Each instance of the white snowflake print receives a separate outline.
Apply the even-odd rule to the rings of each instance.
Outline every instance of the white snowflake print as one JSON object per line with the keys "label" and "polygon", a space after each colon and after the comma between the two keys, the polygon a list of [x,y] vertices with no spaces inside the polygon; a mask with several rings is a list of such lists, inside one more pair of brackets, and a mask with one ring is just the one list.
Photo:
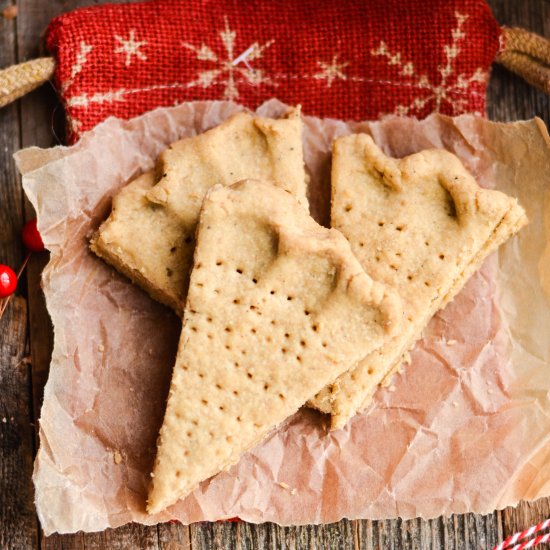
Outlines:
{"label": "white snowflake print", "polygon": [[343,71],[349,64],[349,62],[340,63],[338,60],[338,55],[334,55],[331,64],[320,61],[316,62],[322,70],[314,75],[313,76],[314,79],[322,80],[326,80],[327,87],[330,88],[335,79],[347,80],[347,75]]}
{"label": "white snowflake print", "polygon": [[[61,93],[65,94],[74,83],[76,76],[81,73],[88,60],[88,55],[93,51],[93,46],[81,40],[80,47],[77,53],[75,62],[71,68],[71,73],[68,79],[61,84]],[[78,132],[82,123],[72,115],[69,119],[69,123],[73,132]]]}
{"label": "white snowflake print", "polygon": [[120,46],[116,47],[114,51],[116,53],[121,53],[125,54],[125,66],[128,67],[131,65],[133,56],[135,56],[139,59],[144,61],[148,59],[145,54],[139,49],[148,43],[145,41],[136,41],[135,30],[131,29],[129,34],[129,38],[125,39],[118,35],[113,36],[120,44]]}
{"label": "white snowflake print", "polygon": [[467,100],[465,96],[470,84],[487,82],[487,73],[479,68],[471,75],[455,74],[455,61],[459,54],[466,35],[463,29],[468,16],[455,11],[456,25],[451,32],[452,39],[450,43],[444,46],[445,64],[438,67],[440,78],[438,83],[432,82],[427,75],[417,75],[413,62],[403,60],[401,53],[390,51],[386,43],[382,41],[377,48],[371,51],[371,55],[386,57],[388,65],[396,67],[400,76],[404,77],[403,84],[426,91],[409,105],[398,105],[393,114],[404,115],[419,114],[427,104],[433,103],[433,111],[439,112],[443,105],[450,106],[452,114],[459,114],[465,111]]}
{"label": "white snowflake print", "polygon": [[271,40],[261,45],[257,42],[253,43],[239,55],[235,56],[235,46],[236,32],[230,29],[227,18],[225,18],[225,29],[218,34],[225,49],[225,58],[221,58],[209,47],[204,43],[199,47],[185,42],[181,44],[186,48],[194,52],[197,60],[211,64],[212,68],[199,72],[197,79],[189,83],[189,87],[199,86],[207,88],[217,83],[224,84],[224,99],[233,100],[239,97],[238,83],[243,82],[253,85],[268,84],[275,84],[261,69],[253,68],[250,63],[261,58],[264,51],[275,42]]}
{"label": "white snowflake print", "polygon": [[87,61],[87,56],[94,48],[83,41],[81,41],[79,50],[77,54],[75,63],[72,67],[70,77],[66,81],[62,83],[61,90],[62,93],[65,93],[68,88],[74,83],[75,78],[83,69]]}

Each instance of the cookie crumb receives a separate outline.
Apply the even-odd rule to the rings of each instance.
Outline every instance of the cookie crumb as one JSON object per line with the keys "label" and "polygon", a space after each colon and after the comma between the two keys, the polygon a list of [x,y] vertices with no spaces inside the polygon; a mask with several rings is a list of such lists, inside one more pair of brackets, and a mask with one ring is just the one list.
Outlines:
{"label": "cookie crumb", "polygon": [[447,346],[452,346],[456,344],[457,344],[457,340],[451,339],[452,340],[447,340],[446,342]]}
{"label": "cookie crumb", "polygon": [[99,352],[103,352],[105,351],[105,347],[101,344],[99,345],[98,346],[98,350]]}
{"label": "cookie crumb", "polygon": [[113,459],[115,464],[117,464],[117,465],[121,463],[123,458],[121,453],[117,450],[116,450],[113,455]]}
{"label": "cookie crumb", "polygon": [[284,489],[289,491],[291,495],[295,495],[297,491],[296,487],[291,489],[290,487],[287,483],[283,482],[277,482],[278,485]]}

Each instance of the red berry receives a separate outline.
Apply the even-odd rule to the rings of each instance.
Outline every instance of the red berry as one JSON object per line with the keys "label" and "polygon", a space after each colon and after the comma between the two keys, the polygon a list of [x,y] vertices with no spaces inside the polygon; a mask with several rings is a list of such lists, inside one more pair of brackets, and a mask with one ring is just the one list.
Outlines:
{"label": "red berry", "polygon": [[9,296],[14,293],[17,287],[17,277],[14,271],[8,266],[0,264],[0,298],[4,298]]}
{"label": "red berry", "polygon": [[24,226],[22,232],[22,239],[25,245],[29,251],[34,252],[40,252],[44,251],[44,245],[40,234],[37,228],[37,221],[38,220],[34,219],[27,222]]}

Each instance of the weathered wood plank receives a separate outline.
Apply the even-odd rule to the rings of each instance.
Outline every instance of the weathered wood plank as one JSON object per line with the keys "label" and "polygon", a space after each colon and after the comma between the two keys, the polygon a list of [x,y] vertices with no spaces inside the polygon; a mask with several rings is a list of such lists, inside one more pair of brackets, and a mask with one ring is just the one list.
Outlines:
{"label": "weathered wood plank", "polygon": [[331,548],[342,550],[350,548],[355,548],[356,543],[355,536],[355,523],[346,519],[339,522],[326,525],[311,526],[313,527],[309,532],[309,540],[311,547],[320,549]]}
{"label": "weathered wood plank", "polygon": [[272,523],[265,523],[256,525],[243,522],[234,523],[224,522],[210,523],[206,522],[190,525],[190,543],[193,550],[198,549],[205,550],[213,548],[236,548],[247,550],[262,548],[299,549],[303,548],[324,550],[325,549],[345,549],[356,548],[356,530],[358,522],[344,520],[340,522],[324,525],[313,525],[282,527]]}
{"label": "weathered wood plank", "polygon": [[[37,544],[38,526],[34,510],[31,479],[32,469],[32,458],[34,442],[30,411],[31,394],[30,385],[30,369],[26,359],[28,342],[27,333],[27,303],[21,295],[25,288],[24,279],[0,323],[0,531],[0,548],[32,548]],[[0,263],[6,263],[17,271],[22,259],[22,253],[19,233],[23,222],[23,201],[11,155],[19,146],[19,125],[18,108],[14,105],[0,111],[0,206]],[[0,66],[12,64],[16,59],[15,22],[0,19]]]}
{"label": "weathered wood plank", "polygon": [[237,548],[237,534],[238,528],[236,523],[226,522],[217,522],[213,523],[207,522],[202,522],[190,525],[189,527],[190,545],[193,550],[200,548]]}
{"label": "weathered wood plank", "polygon": [[158,526],[158,536],[159,548],[166,550],[191,550],[190,535],[190,527],[176,523],[174,524],[166,523]]}
{"label": "weathered wood plank", "polygon": [[28,364],[25,360],[27,337],[27,309],[26,300],[20,296],[14,296],[11,301],[9,310],[0,322],[0,382],[2,389],[0,398],[0,548],[13,549],[36,547],[38,539],[38,526],[34,510],[32,484],[33,429],[31,425],[30,406],[30,372]]}
{"label": "weathered wood plank", "polygon": [[[72,535],[53,535],[42,539],[41,546],[42,550],[127,550],[133,549],[140,550],[160,550],[159,541],[156,527],[146,528],[140,525],[134,524],[130,524],[116,529],[108,529],[99,533],[79,533]],[[170,550],[176,550],[176,546]]]}
{"label": "weathered wood plank", "polygon": [[276,541],[277,540],[276,531],[281,528],[270,523],[267,523],[256,525],[244,522],[240,522],[234,525],[238,532],[239,548],[243,550],[253,550],[263,548],[279,548],[282,546],[277,546]]}
{"label": "weathered wood plank", "polygon": [[[17,183],[17,175],[11,156],[13,152],[19,148],[19,118],[17,105],[10,105],[0,111],[0,159],[0,262],[10,265],[16,271],[22,259],[22,251],[20,237],[21,222],[23,218],[22,201],[22,194]],[[15,23],[0,17],[0,67],[16,63]]]}
{"label": "weathered wood plank", "polygon": [[457,550],[492,549],[499,539],[496,513],[485,516],[468,514],[464,515],[454,515],[448,518],[439,518],[427,521],[418,519],[409,520],[365,521],[359,522],[357,547],[361,549],[408,550],[440,549]]}

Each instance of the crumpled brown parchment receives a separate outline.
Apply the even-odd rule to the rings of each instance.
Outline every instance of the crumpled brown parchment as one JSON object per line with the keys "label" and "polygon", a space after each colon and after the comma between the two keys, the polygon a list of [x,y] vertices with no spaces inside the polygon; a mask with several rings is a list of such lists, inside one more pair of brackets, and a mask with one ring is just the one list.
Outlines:
{"label": "crumpled brown parchment", "polygon": [[[354,131],[369,131],[386,152],[399,157],[428,147],[443,147],[456,153],[484,186],[495,187],[520,198],[532,223],[488,260],[454,301],[432,320],[403,373],[395,376],[390,387],[378,391],[370,411],[353,419],[344,430],[328,433],[326,419],[309,409],[296,414],[234,467],[205,482],[190,496],[161,515],[149,516],[144,511],[146,492],[180,328],[178,319],[88,251],[88,238],[108,212],[111,196],[133,176],[152,167],[159,152],[169,143],[212,127],[241,108],[228,102],[198,102],[157,110],[130,121],[109,119],[69,148],[27,149],[15,155],[27,195],[37,210],[39,228],[52,257],[43,274],[44,291],[55,331],[53,356],[40,420],[40,445],[34,471],[37,510],[45,533],[101,530],[133,521],[150,524],[175,518],[185,523],[237,516],[251,522],[273,521],[282,524],[331,522],[344,518],[434,517],[443,514],[488,511],[550,494],[550,248],[545,248],[550,240],[550,152],[548,136],[540,120],[501,125],[467,115],[454,119],[434,115],[423,121],[393,117],[371,123],[351,123],[305,117],[305,158],[312,177],[310,196],[314,217],[328,222],[330,149],[334,137]],[[277,115],[286,107],[273,100],[258,109],[264,114]]]}

